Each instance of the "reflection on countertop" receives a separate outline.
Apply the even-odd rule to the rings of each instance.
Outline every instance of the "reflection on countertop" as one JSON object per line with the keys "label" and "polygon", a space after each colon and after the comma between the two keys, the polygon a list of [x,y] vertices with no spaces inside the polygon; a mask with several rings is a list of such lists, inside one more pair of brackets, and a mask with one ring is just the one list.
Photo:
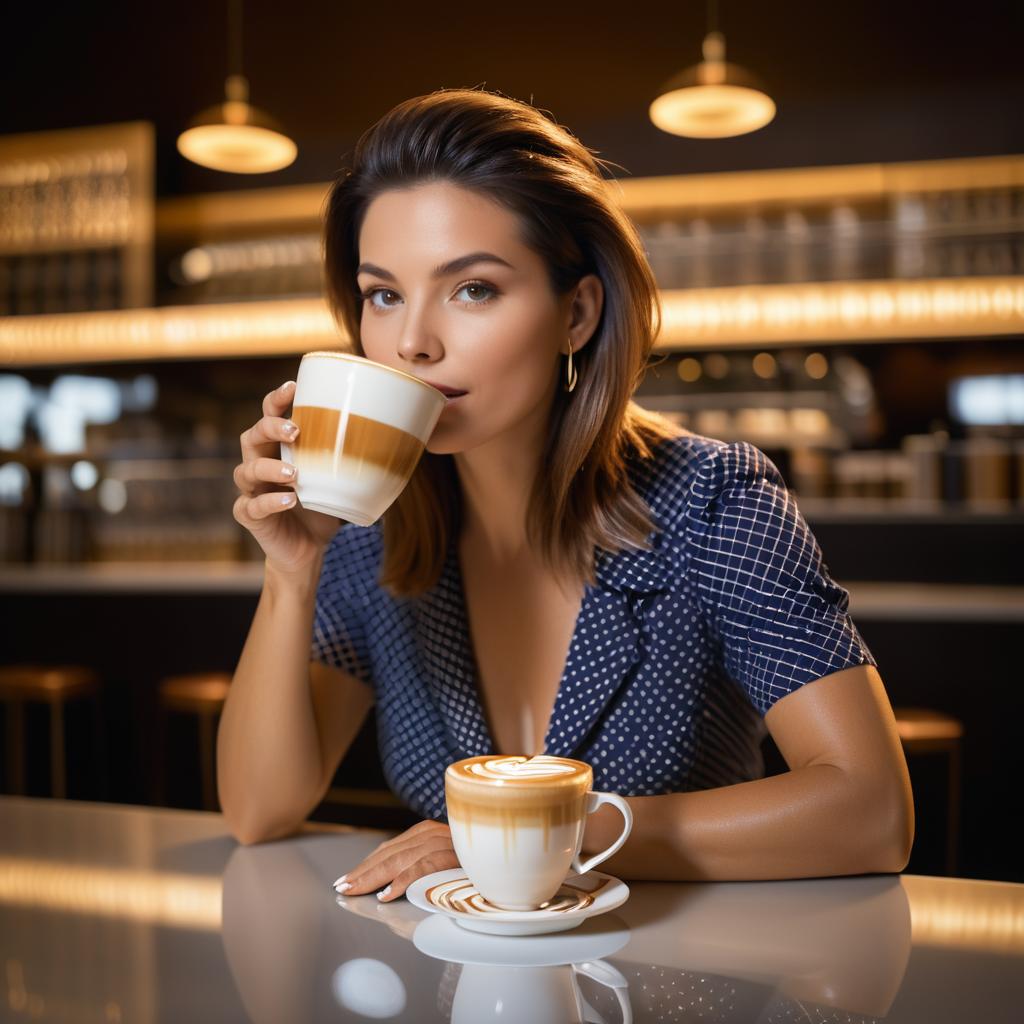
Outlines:
{"label": "reflection on countertop", "polygon": [[365,858],[390,833],[310,823],[293,838],[250,847],[237,845],[219,815],[108,804],[0,797],[0,953],[6,966],[4,1004],[19,1019],[142,1021],[173,1019],[251,1020],[258,1022],[377,1019],[403,1021],[691,1021],[919,1021],[1016,1019],[1024,992],[1024,885],[955,879],[881,875],[776,882],[670,883],[632,882],[628,903],[569,932],[521,939],[466,933],[449,919],[424,913],[405,900],[381,905],[374,896],[336,897],[330,882]]}

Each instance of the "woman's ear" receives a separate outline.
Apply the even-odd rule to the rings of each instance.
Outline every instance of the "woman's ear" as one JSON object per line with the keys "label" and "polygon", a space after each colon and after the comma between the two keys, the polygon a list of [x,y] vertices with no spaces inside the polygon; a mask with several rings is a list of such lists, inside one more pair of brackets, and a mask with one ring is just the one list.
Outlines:
{"label": "woman's ear", "polygon": [[574,352],[583,348],[589,341],[596,330],[603,309],[604,291],[602,282],[596,274],[587,274],[577,284],[571,307],[571,317],[569,330]]}

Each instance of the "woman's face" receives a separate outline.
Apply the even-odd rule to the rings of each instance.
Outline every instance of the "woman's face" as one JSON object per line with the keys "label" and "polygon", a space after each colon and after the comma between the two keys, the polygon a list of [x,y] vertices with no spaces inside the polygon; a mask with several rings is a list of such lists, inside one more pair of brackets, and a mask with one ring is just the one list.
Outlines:
{"label": "woman's face", "polygon": [[[359,236],[358,288],[362,294],[361,337],[366,357],[433,383],[467,392],[446,405],[426,449],[437,454],[466,451],[546,415],[557,385],[572,321],[573,292],[560,299],[553,294],[543,260],[520,241],[516,214],[476,193],[443,181],[382,193],[368,206]],[[469,262],[462,259],[473,254],[489,254]],[[435,269],[455,261],[460,264],[439,272]]]}

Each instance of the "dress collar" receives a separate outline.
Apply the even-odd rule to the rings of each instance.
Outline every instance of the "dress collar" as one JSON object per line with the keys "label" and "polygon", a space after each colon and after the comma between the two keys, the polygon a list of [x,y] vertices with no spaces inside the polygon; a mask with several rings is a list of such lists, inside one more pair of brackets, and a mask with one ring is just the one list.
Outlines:
{"label": "dress collar", "polygon": [[651,549],[629,547],[615,553],[602,549],[598,549],[595,565],[595,574],[599,588],[622,593],[631,592],[649,593],[664,592],[670,589],[674,571],[674,564],[666,549],[664,533],[657,529],[646,537]]}

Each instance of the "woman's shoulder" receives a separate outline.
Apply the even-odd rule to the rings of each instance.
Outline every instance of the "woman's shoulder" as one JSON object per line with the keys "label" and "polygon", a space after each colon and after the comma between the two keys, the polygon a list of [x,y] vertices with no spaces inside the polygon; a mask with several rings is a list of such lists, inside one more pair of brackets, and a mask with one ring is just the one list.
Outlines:
{"label": "woman's shoulder", "polygon": [[661,442],[653,449],[651,458],[635,461],[634,477],[637,486],[654,515],[666,525],[682,524],[682,520],[705,512],[714,501],[725,494],[762,487],[765,483],[784,489],[784,484],[777,468],[768,456],[757,447],[745,441],[728,442],[688,432],[682,432]]}

